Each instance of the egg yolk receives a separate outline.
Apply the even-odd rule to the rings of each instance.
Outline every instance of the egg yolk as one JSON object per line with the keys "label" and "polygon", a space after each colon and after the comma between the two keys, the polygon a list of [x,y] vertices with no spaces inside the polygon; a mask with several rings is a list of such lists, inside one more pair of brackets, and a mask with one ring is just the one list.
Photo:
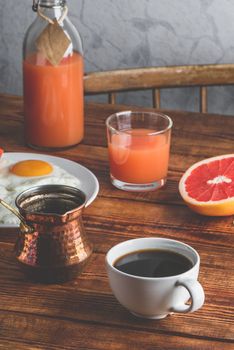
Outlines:
{"label": "egg yolk", "polygon": [[10,172],[18,176],[30,177],[37,176],[41,176],[50,174],[53,170],[53,167],[48,163],[44,161],[38,160],[24,160],[26,161],[22,161],[18,162],[11,167]]}

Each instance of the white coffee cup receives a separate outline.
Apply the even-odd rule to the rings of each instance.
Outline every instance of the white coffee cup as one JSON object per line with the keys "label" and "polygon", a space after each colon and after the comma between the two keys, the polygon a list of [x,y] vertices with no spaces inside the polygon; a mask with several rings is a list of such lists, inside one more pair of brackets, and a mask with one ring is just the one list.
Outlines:
{"label": "white coffee cup", "polygon": [[[113,293],[119,302],[133,314],[140,317],[154,319],[160,319],[165,317],[171,313],[187,313],[195,311],[203,305],[205,297],[201,284],[197,281],[199,272],[200,260],[199,254],[190,246],[179,241],[161,238],[140,238],[138,239],[128,240],[116,245],[109,250],[106,256],[106,264],[109,281]],[[138,251],[158,249],[171,251],[183,255],[189,259],[193,265],[190,269],[183,273],[178,275],[166,277],[142,277],[128,274],[117,269],[114,265],[116,261],[124,255]],[[186,304],[190,298],[191,300],[190,304]]]}

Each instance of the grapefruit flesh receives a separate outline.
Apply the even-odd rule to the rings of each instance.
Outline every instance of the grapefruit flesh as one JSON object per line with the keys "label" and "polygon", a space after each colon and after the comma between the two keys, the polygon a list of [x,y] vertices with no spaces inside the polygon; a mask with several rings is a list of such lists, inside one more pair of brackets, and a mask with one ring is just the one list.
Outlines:
{"label": "grapefruit flesh", "polygon": [[200,214],[211,216],[223,216],[234,215],[234,154],[228,154],[230,155],[225,155],[209,158],[195,164],[188,169],[181,178],[179,185],[179,191],[182,197],[189,207]]}

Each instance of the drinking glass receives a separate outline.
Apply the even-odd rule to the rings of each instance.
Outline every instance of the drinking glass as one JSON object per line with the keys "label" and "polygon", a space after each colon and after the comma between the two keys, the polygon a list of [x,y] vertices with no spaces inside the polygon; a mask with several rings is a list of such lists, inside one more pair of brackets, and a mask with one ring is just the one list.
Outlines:
{"label": "drinking glass", "polygon": [[168,167],[170,146],[171,130],[173,123],[170,117],[161,113],[152,112],[124,111],[109,116],[106,121],[107,130],[108,146],[110,169],[110,176],[112,184],[119,189],[130,191],[149,191],[157,189],[163,186],[166,182]]}

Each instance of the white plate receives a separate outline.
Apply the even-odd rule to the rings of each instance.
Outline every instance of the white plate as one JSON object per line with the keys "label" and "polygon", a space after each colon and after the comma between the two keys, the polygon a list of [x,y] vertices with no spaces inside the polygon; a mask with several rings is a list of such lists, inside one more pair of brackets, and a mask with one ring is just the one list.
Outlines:
{"label": "white plate", "polygon": [[[97,195],[99,190],[99,183],[95,175],[89,170],[85,167],[73,161],[59,157],[41,154],[32,153],[8,152],[4,152],[3,158],[12,163],[28,159],[43,160],[60,167],[65,170],[69,173],[77,178],[80,182],[79,189],[85,193],[86,197],[86,202],[85,207],[89,206],[93,202]],[[16,227],[16,225],[0,224],[0,227]]]}

